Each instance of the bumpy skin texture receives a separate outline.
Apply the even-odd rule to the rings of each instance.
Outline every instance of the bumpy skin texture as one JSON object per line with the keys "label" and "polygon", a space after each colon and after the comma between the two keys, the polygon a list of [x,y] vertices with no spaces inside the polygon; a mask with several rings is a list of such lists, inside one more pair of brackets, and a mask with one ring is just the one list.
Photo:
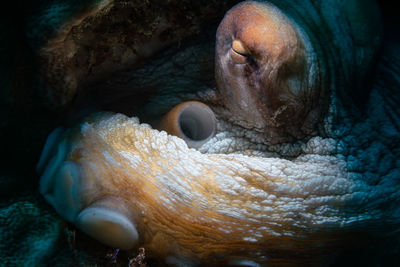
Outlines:
{"label": "bumpy skin texture", "polygon": [[253,2],[244,2],[226,14],[217,31],[216,64],[216,77],[218,84],[218,88],[231,120],[238,122],[241,126],[265,133],[267,142],[278,143],[285,140],[285,132],[295,129],[294,135],[299,139],[299,131],[307,115],[317,117],[322,111],[315,111],[317,105],[321,106],[324,99],[324,92],[316,80],[317,65],[315,61],[315,54],[310,44],[306,44],[305,36],[301,36],[295,25],[278,8],[269,4]]}
{"label": "bumpy skin texture", "polygon": [[[373,11],[373,1],[359,8],[359,1],[336,2],[322,1],[313,4],[307,1],[270,1],[276,4],[249,1],[240,4],[226,14],[217,31],[216,60],[216,77],[222,100],[228,114],[225,118],[248,129],[264,133],[265,142],[278,143],[301,139],[308,135],[313,135],[327,108],[331,94],[339,93],[345,95],[349,89],[357,91],[358,84],[367,70],[380,40],[379,21]],[[240,43],[239,52],[234,49]]]}
{"label": "bumpy skin texture", "polygon": [[[151,117],[166,111],[177,102],[188,99],[203,100],[213,106],[219,119],[218,132],[214,139],[199,149],[203,154],[187,148],[182,141],[139,124],[136,119],[117,114],[100,114],[88,118],[74,128],[55,132],[43,154],[45,159],[39,165],[39,170],[44,171],[41,182],[41,192],[63,217],[90,233],[82,222],[82,212],[92,207],[105,207],[119,212],[131,221],[138,233],[137,245],[143,245],[158,258],[166,258],[169,263],[194,264],[246,263],[244,259],[274,265],[307,263],[316,265],[334,257],[340,247],[358,242],[360,236],[368,234],[391,239],[393,252],[399,248],[397,242],[399,191],[398,131],[399,127],[398,96],[398,46],[387,46],[383,58],[379,61],[377,78],[369,95],[364,117],[358,116],[354,109],[344,108],[349,98],[347,91],[353,89],[340,74],[343,70],[336,65],[338,59],[328,52],[317,55],[323,57],[331,55],[333,62],[328,59],[321,69],[328,72],[334,86],[329,87],[329,109],[320,126],[320,136],[290,144],[271,145],[259,135],[260,131],[241,128],[235,120],[227,121],[220,95],[209,92],[193,94],[193,83],[206,90],[211,85],[199,82],[200,75],[179,67],[188,64],[201,70],[201,65],[210,66],[203,59],[204,47],[197,44],[176,54],[172,62],[168,53],[160,59],[138,71],[125,72],[116,78],[125,78],[128,87],[133,84],[138,88],[150,88],[162,80],[168,90],[152,99],[139,111]],[[293,2],[293,9],[314,12],[324,9],[322,4],[314,9],[300,8]],[[328,15],[335,9],[327,9],[323,14]],[[353,68],[345,64],[342,68]],[[312,43],[319,44],[314,38]]]}
{"label": "bumpy skin texture", "polygon": [[36,68],[39,78],[36,82],[36,87],[40,91],[43,101],[48,107],[58,110],[68,108],[77,94],[86,92],[90,86],[112,73],[141,64],[145,60],[161,50],[200,30],[201,24],[218,16],[218,11],[228,5],[230,1],[171,1],[167,3],[152,1],[90,0],[83,3],[66,2],[62,1],[46,3],[46,1],[29,13],[27,38],[35,53]]}

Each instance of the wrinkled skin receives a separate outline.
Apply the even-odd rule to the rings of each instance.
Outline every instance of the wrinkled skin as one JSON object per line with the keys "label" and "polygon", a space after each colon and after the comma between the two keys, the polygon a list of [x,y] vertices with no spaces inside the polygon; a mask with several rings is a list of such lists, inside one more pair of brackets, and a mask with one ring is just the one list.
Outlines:
{"label": "wrinkled skin", "polygon": [[[216,60],[218,90],[204,82],[197,83],[196,76],[187,76],[185,70],[173,70],[172,66],[187,64],[191,66],[206,64],[204,47],[197,44],[176,53],[173,64],[165,60],[169,54],[139,70],[123,72],[119,77],[130,77],[127,87],[135,83],[136,91],[151,85],[158,79],[166,81],[162,94],[152,97],[136,114],[150,122],[175,104],[188,99],[196,99],[209,104],[216,111],[219,131],[214,139],[199,149],[201,153],[188,150],[182,141],[139,125],[137,121],[123,116],[102,113],[86,118],[84,122],[68,130],[59,131],[48,140],[49,148],[38,168],[42,175],[41,192],[62,216],[96,238],[98,232],[89,230],[82,220],[82,212],[94,205],[115,209],[129,216],[139,236],[136,245],[145,247],[151,254],[172,264],[209,264],[257,262],[263,264],[298,264],[302,261],[316,265],[326,261],[326,257],[334,257],[335,251],[362,233],[380,234],[376,227],[386,227],[390,233],[398,228],[399,181],[398,142],[399,114],[397,105],[400,101],[395,71],[400,68],[393,58],[399,49],[397,45],[387,45],[384,54],[380,56],[376,70],[377,76],[369,93],[362,114],[351,98],[351,91],[364,84],[365,67],[373,58],[374,43],[362,53],[368,59],[348,62],[345,56],[339,57],[328,48],[314,47],[323,75],[318,76],[317,88],[313,82],[312,91],[304,96],[311,99],[310,104],[299,109],[316,110],[311,119],[294,108],[276,122],[267,120],[281,102],[269,107],[252,100],[247,104],[263,107],[243,116],[243,106],[237,105],[238,97],[230,94],[235,85],[226,87],[233,77],[221,73],[218,67],[218,45]],[[94,95],[99,106],[111,109],[109,103]],[[182,82],[162,78],[170,73],[182,78]],[[199,91],[187,88],[185,80],[199,86]],[[145,161],[139,164],[127,156],[125,152]],[[289,14],[291,9],[282,4],[280,8]],[[286,80],[278,75],[271,83]],[[322,32],[315,30],[315,35],[324,40]],[[315,36],[310,36],[311,43],[319,44]],[[322,13],[323,4],[313,7]],[[363,37],[353,37],[358,45]],[[150,81],[141,81],[148,74]],[[293,15],[300,26],[302,21]],[[364,36],[369,45],[370,38]],[[201,175],[195,173],[199,168]]]}

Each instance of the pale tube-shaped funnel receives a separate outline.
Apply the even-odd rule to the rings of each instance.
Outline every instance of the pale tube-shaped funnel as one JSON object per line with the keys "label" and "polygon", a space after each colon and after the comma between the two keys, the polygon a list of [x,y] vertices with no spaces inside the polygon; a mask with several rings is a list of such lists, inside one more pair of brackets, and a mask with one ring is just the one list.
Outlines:
{"label": "pale tube-shaped funnel", "polygon": [[188,147],[197,148],[206,142],[214,136],[216,129],[216,119],[212,110],[206,105],[197,101],[187,101],[176,106],[164,116],[158,125],[157,129],[163,130],[172,135],[180,137],[187,143]]}

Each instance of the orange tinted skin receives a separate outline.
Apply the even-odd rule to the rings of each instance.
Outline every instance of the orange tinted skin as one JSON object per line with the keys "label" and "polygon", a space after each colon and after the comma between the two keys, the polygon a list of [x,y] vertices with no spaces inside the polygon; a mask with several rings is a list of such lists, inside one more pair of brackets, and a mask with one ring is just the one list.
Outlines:
{"label": "orange tinted skin", "polygon": [[[289,201],[300,198],[303,204],[315,195],[317,199],[324,199],[323,191],[308,192],[302,179],[296,176],[303,171],[290,171],[285,164],[277,164],[277,168],[282,167],[289,174],[273,175],[259,168],[247,169],[249,165],[245,162],[237,168],[229,168],[235,159],[229,155],[217,154],[202,155],[198,153],[191,154],[186,150],[178,157],[173,157],[180,149],[162,149],[159,145],[142,147],[142,140],[158,141],[149,128],[141,129],[124,125],[125,119],[121,119],[100,128],[104,121],[100,119],[97,127],[88,128],[75,139],[79,141],[67,160],[77,163],[85,180],[92,188],[82,193],[85,206],[100,202],[107,202],[110,209],[118,209],[128,217],[132,217],[139,234],[139,243],[160,258],[179,256],[183,259],[194,259],[193,264],[201,262],[205,265],[221,265],[233,258],[254,258],[275,266],[299,264],[294,258],[309,258],[316,262],[327,258],[318,259],[315,255],[322,254],[336,242],[344,244],[353,237],[349,235],[314,228],[313,222],[305,223],[300,228],[292,222],[302,222],[303,218],[296,216],[300,213],[293,212],[292,220],[282,220],[290,206],[281,201],[270,204],[265,196],[272,192]],[[303,42],[291,21],[273,7],[253,2],[244,2],[228,13],[218,30],[217,59],[217,76],[221,98],[235,122],[265,133],[270,142],[278,142],[301,136],[302,132],[295,132],[304,127],[304,121],[317,107],[314,101],[319,95],[319,89],[309,84],[305,84],[307,67]],[[222,174],[230,182],[238,175],[249,186],[235,196],[220,189],[226,184],[215,178]],[[190,190],[170,186],[169,182],[163,183],[163,172],[168,174],[169,181],[188,182]],[[311,169],[337,174],[339,178],[346,177],[340,168],[335,170],[328,164]],[[122,155],[129,154],[143,158],[140,164],[133,164]],[[316,202],[305,207],[305,214],[312,215],[320,205]],[[193,166],[203,165],[200,175],[193,175]],[[251,203],[262,203],[264,210],[252,209]],[[182,164],[187,172],[175,172],[174,167]],[[261,197],[253,194],[251,188],[267,193]],[[260,229],[257,238],[252,240],[248,238],[256,229]],[[339,200],[331,202],[341,208],[347,204]],[[280,190],[279,183],[296,190]],[[172,110],[172,121],[176,121],[177,113]],[[231,215],[241,212],[247,216],[237,217]],[[276,235],[276,233],[287,233],[295,232],[295,235]],[[226,207],[231,208],[235,213],[226,213]],[[186,163],[192,157],[199,160]],[[257,221],[258,215],[266,215]],[[309,177],[319,176],[312,172]],[[202,198],[207,205],[202,207]],[[227,188],[231,189],[230,183],[226,183]]]}
{"label": "orange tinted skin", "polygon": [[[195,157],[188,150],[177,158],[173,155],[181,153],[179,148],[171,153],[156,146],[142,146],[142,140],[147,139],[151,145],[157,138],[152,135],[152,129],[131,127],[127,118],[117,115],[105,124],[108,114],[90,120],[88,125],[70,134],[69,138],[75,137],[78,142],[74,143],[65,161],[76,163],[79,168],[81,177],[80,194],[82,198],[83,207],[94,206],[102,206],[110,210],[118,211],[134,222],[139,236],[138,243],[149,251],[149,256],[164,259],[171,256],[175,256],[182,260],[187,260],[194,264],[200,262],[208,266],[218,266],[233,259],[251,259],[257,262],[281,266],[280,262],[268,257],[286,258],[282,251],[291,251],[300,255],[325,249],[319,247],[321,238],[332,244],[337,240],[331,239],[329,233],[310,233],[305,229],[295,226],[291,220],[283,220],[285,211],[279,211],[284,202],[279,201],[275,203],[268,198],[277,189],[275,185],[284,184],[296,190],[297,185],[286,178],[245,168],[246,164],[234,171],[250,186],[235,196],[223,188],[232,189],[230,184],[225,185],[220,183],[221,170],[226,171],[232,163],[241,164],[232,156],[221,154],[205,154],[195,153]],[[190,190],[172,187],[158,178],[161,172],[172,182],[186,182],[191,186]],[[190,164],[184,165],[185,159],[194,158],[201,167],[201,175],[195,176]],[[144,160],[139,164],[134,164],[125,158],[123,154],[139,156]],[[265,200],[269,204],[262,204],[268,209],[254,209],[251,203],[259,203]],[[266,192],[261,196],[254,196],[251,189]],[[294,198],[303,198],[302,193],[298,194],[287,195]],[[174,172],[175,166],[183,165],[180,172]],[[304,211],[311,215],[314,208],[310,207]],[[205,163],[206,158],[215,165],[211,166]],[[249,239],[254,233],[258,233],[256,239]],[[335,233],[335,238],[343,238],[340,233]],[[296,237],[286,233],[296,231]],[[298,238],[304,235],[309,238]],[[92,237],[97,238],[93,231]]]}

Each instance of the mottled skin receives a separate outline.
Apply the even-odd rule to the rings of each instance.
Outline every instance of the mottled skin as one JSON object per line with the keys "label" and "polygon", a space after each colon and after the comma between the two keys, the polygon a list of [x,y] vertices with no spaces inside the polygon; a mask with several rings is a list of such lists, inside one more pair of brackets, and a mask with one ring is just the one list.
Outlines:
{"label": "mottled skin", "polygon": [[31,47],[34,51],[35,69],[37,74],[34,85],[39,92],[45,105],[56,110],[68,109],[78,94],[85,94],[96,82],[101,84],[104,78],[116,72],[137,66],[156,53],[198,31],[201,24],[222,15],[220,10],[229,4],[230,0],[218,1],[171,1],[167,2],[147,1],[92,0],[79,3],[66,3],[62,0],[50,2],[44,0],[39,5],[30,7],[27,16],[27,38]]}
{"label": "mottled skin", "polygon": [[[261,3],[251,2],[245,2],[226,14],[217,31],[216,66],[216,76],[219,91],[232,121],[237,121],[241,126],[265,133],[267,141],[277,143],[288,140],[287,134],[292,134],[297,139],[302,138],[300,131],[303,125],[304,131],[313,131],[309,128],[314,127],[321,112],[324,92],[316,85],[318,81],[308,76],[314,76],[315,68],[312,64],[314,51],[306,51],[305,45],[294,25],[279,9]],[[311,57],[306,59],[306,53]],[[304,125],[307,120],[310,125]]]}
{"label": "mottled skin", "polygon": [[[356,109],[351,107],[351,92],[361,86],[377,45],[375,39],[380,36],[372,29],[362,30],[367,19],[374,21],[368,5],[361,5],[367,12],[359,10],[358,1],[340,2],[322,1],[316,4],[306,1],[276,1],[278,18],[283,20],[285,39],[289,45],[276,36],[280,31],[273,32],[270,38],[253,43],[248,40],[259,40],[258,27],[250,32],[251,39],[245,32],[221,39],[224,26],[229,33],[232,23],[220,26],[217,42],[217,93],[209,92],[181,97],[202,100],[214,106],[219,122],[219,131],[214,139],[200,150],[206,154],[188,150],[182,141],[137,124],[137,120],[118,115],[102,114],[89,118],[73,129],[59,132],[50,139],[48,148],[39,166],[39,171],[44,171],[41,182],[41,192],[62,216],[102,242],[117,246],[143,245],[153,255],[173,263],[187,264],[206,263],[212,264],[229,263],[233,264],[244,259],[270,264],[296,264],[300,258],[309,263],[317,264],[324,260],[324,255],[332,255],[330,250],[347,242],[355,231],[372,231],[377,223],[388,227],[398,221],[399,183],[398,148],[393,144],[398,138],[398,110],[386,95],[397,96],[398,84],[387,66],[399,67],[385,57],[381,62],[378,73],[389,80],[388,84],[376,82],[373,88],[365,118],[357,120]],[[82,219],[82,212],[91,207],[100,207],[117,211],[130,219],[138,234],[139,239],[125,245],[98,234],[106,228],[92,231]],[[240,67],[233,71],[233,66],[224,69],[218,65],[219,49],[227,52],[234,62],[241,65],[248,63],[242,56],[253,55],[244,79]],[[151,65],[150,70],[168,69],[168,63]],[[150,109],[164,100],[162,96],[143,109]],[[246,21],[239,21],[239,29],[251,27]],[[236,78],[244,82],[243,88],[231,81]],[[307,53],[307,40],[312,44],[311,55]],[[288,83],[288,73],[299,82]],[[305,84],[295,91],[292,84]],[[260,18],[261,22],[270,23],[271,18]],[[266,71],[256,72],[266,65]],[[393,103],[398,103],[399,98],[394,97]],[[305,71],[314,64],[311,72]],[[144,70],[137,73],[153,73]],[[270,40],[276,45],[268,46]]]}
{"label": "mottled skin", "polygon": [[[380,40],[379,21],[372,10],[373,2],[360,6],[359,1],[348,1],[335,5],[323,1],[312,4],[307,1],[273,1],[280,9],[267,2],[243,2],[227,13],[217,32],[216,57],[216,78],[223,103],[228,113],[227,119],[241,126],[264,134],[265,142],[279,143],[298,140],[310,135],[315,135],[317,127],[326,113],[330,99],[336,90],[343,91],[357,90],[357,86],[365,86],[359,83],[366,71]],[[325,12],[335,14],[335,19],[323,15]],[[235,52],[235,43],[240,45],[241,52]],[[359,18],[355,14],[365,14]]]}

